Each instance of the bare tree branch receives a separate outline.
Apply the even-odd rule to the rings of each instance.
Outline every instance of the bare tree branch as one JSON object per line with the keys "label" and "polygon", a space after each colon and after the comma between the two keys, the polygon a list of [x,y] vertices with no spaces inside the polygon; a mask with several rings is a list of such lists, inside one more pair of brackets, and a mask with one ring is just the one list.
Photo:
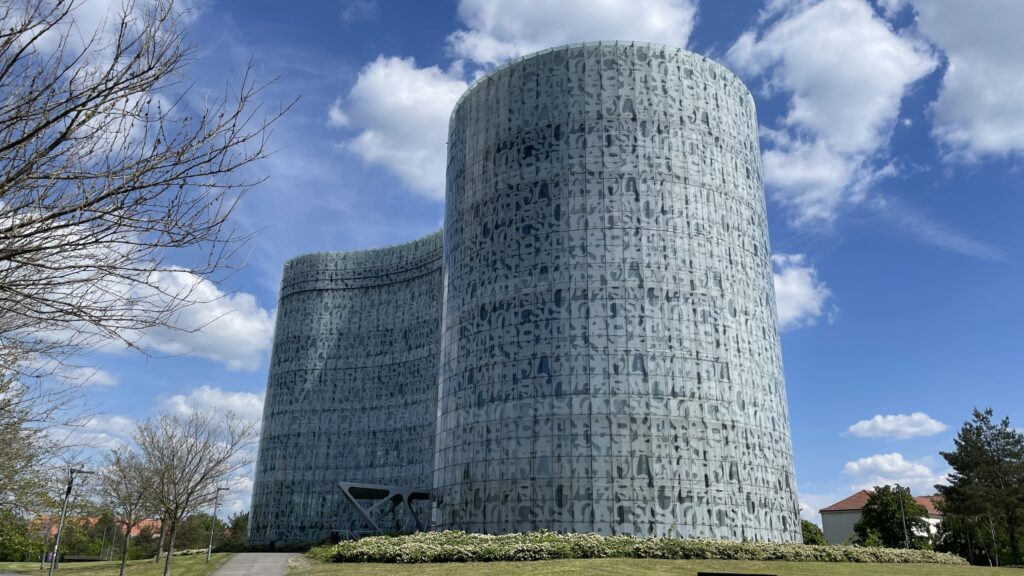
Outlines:
{"label": "bare tree branch", "polygon": [[[228,218],[248,189],[264,180],[248,168],[267,155],[270,127],[290,106],[265,115],[257,98],[266,86],[255,80],[251,62],[234,88],[221,99],[198,103],[183,74],[195,55],[179,23],[180,15],[170,0],[126,4],[117,15],[83,40],[76,36],[76,3],[69,0],[15,0],[0,8],[3,25],[0,35],[0,348],[57,360],[112,340],[137,349],[141,332],[156,325],[193,331],[200,328],[174,326],[175,313],[197,302],[195,287],[206,277],[231,269],[237,250],[248,238],[230,225]],[[161,278],[186,271],[191,282],[169,288]],[[3,370],[26,372],[25,365],[0,365]]]}
{"label": "bare tree branch", "polygon": [[212,412],[194,411],[187,416],[167,414],[140,423],[137,428],[135,440],[141,451],[145,463],[147,483],[146,491],[167,527],[168,546],[164,574],[169,576],[176,530],[187,515],[212,504],[219,484],[252,462],[251,448],[256,440],[256,422],[239,419],[229,412],[221,417]]}

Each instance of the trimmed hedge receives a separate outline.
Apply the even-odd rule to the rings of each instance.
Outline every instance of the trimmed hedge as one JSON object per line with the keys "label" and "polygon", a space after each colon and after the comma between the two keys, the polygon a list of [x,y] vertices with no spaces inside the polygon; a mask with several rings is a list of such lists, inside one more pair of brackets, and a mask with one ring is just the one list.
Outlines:
{"label": "trimmed hedge", "polygon": [[739,542],[719,540],[663,538],[635,538],[627,536],[602,536],[594,534],[562,534],[545,531],[494,536],[453,531],[419,533],[411,535],[369,537],[311,549],[307,555],[322,562],[368,562],[391,563],[521,561],[598,558],[707,559],[728,559],[757,561],[780,560],[789,561],[964,564],[965,560],[955,555],[930,551],[846,546],[829,546],[789,543]]}

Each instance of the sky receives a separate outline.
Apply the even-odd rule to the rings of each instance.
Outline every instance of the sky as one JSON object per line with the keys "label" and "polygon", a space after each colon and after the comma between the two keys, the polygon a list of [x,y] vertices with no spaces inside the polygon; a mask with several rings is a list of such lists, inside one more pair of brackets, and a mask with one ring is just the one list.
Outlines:
{"label": "sky", "polygon": [[[1024,3],[1019,0],[785,0],[715,2],[708,0],[347,0],[294,2],[190,0],[185,24],[198,52],[187,73],[199,93],[216,93],[236,83],[250,60],[259,79],[272,82],[259,97],[269,112],[298,99],[272,131],[273,155],[253,169],[269,179],[248,195],[232,219],[239,230],[256,233],[244,252],[244,267],[218,284],[201,285],[211,302],[185,310],[176,321],[183,327],[208,326],[200,333],[155,330],[143,335],[149,356],[110,347],[84,358],[88,405],[98,414],[76,433],[99,448],[125,443],[136,421],[160,412],[210,408],[258,418],[262,409],[281,268],[285,260],[306,252],[361,249],[406,242],[437,229],[443,221],[445,145],[449,112],[470,82],[496,65],[545,47],[591,40],[653,41],[683,47],[724,63],[745,81],[756,99],[798,488],[804,518],[819,521],[817,510],[863,488],[895,481],[927,495],[949,470],[938,451],[947,449],[973,407],[989,407],[1024,427],[1024,279],[1022,217],[1024,209],[1024,43]],[[223,515],[248,509],[252,477],[235,477]],[[79,14],[86,25],[118,1],[87,0]]]}

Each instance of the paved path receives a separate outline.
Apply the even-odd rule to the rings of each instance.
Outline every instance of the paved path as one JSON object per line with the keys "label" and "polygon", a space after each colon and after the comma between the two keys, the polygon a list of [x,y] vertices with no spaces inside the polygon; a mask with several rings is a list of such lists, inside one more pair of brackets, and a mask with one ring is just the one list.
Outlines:
{"label": "paved path", "polygon": [[288,566],[288,560],[297,554],[291,553],[238,553],[233,556],[211,576],[284,576]]}

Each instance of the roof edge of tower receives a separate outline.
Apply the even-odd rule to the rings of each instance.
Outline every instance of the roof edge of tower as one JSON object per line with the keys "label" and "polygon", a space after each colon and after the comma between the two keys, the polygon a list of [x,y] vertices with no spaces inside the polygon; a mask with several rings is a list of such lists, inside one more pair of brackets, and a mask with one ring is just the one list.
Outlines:
{"label": "roof edge of tower", "polygon": [[407,248],[417,244],[425,243],[440,237],[443,232],[443,227],[432,232],[408,241],[362,249],[351,250],[319,251],[306,253],[295,256],[285,261],[283,266],[285,269],[297,262],[309,259],[315,259],[327,257],[362,257],[371,256],[376,253],[392,252],[398,249]]}
{"label": "roof edge of tower", "polygon": [[746,88],[746,83],[732,70],[720,62],[701,54],[670,44],[654,42],[623,40],[598,40],[563,44],[535,51],[505,62],[497,66],[473,81],[460,96],[453,106],[449,118],[449,124],[465,98],[482,84],[486,82],[505,69],[545,54],[570,48],[579,47],[609,45],[618,45],[645,46],[666,49],[689,54],[712,63],[736,78]]}

